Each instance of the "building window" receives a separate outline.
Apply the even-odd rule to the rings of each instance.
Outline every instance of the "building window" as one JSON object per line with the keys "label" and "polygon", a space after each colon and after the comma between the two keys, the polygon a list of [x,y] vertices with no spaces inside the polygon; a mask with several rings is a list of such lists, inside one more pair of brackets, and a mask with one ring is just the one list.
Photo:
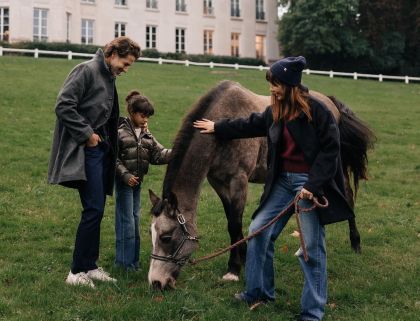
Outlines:
{"label": "building window", "polygon": [[66,42],[69,43],[70,43],[70,29],[71,25],[70,27],[71,19],[71,13],[67,12],[66,13]]}
{"label": "building window", "polygon": [[176,28],[176,37],[175,42],[176,46],[175,50],[177,53],[181,52],[185,52],[185,29],[181,28]]}
{"label": "building window", "polygon": [[156,33],[157,27],[148,25],[147,27],[146,25],[146,48],[149,49],[156,49]]}
{"label": "building window", "polygon": [[213,0],[204,0],[203,3],[203,14],[206,15],[214,15],[214,13]]}
{"label": "building window", "polygon": [[238,57],[239,57],[239,38],[240,34],[238,33],[231,33],[231,56]]}
{"label": "building window", "polygon": [[240,12],[239,1],[241,0],[231,0],[231,16],[234,17],[240,17]]}
{"label": "building window", "polygon": [[264,4],[264,0],[256,0],[256,20],[265,20]]}
{"label": "building window", "polygon": [[84,44],[93,44],[94,22],[94,20],[84,19],[82,19],[81,34],[81,43]]}
{"label": "building window", "polygon": [[187,11],[186,6],[186,1],[184,0],[176,0],[176,11],[179,12],[185,12]]}
{"label": "building window", "polygon": [[146,8],[153,9],[158,9],[158,1],[156,0],[146,0]]}
{"label": "building window", "polygon": [[95,3],[95,0],[81,0],[82,3],[86,3],[93,4]]}
{"label": "building window", "polygon": [[204,30],[204,38],[203,36],[204,44],[204,54],[212,55],[213,53],[213,31],[211,30]]}
{"label": "building window", "polygon": [[256,58],[264,60],[264,48],[265,36],[261,35],[257,35],[256,38]]}
{"label": "building window", "polygon": [[9,16],[9,8],[4,7],[0,7],[0,40],[5,42],[9,41]]}
{"label": "building window", "polygon": [[126,36],[126,24],[124,23],[115,23],[115,29],[114,27],[115,32],[114,34],[115,38],[123,36]]}
{"label": "building window", "polygon": [[49,10],[45,9],[34,8],[33,23],[33,41],[46,41],[48,40],[47,33],[47,19],[48,11]]}
{"label": "building window", "polygon": [[127,6],[127,0],[115,0],[115,5],[118,6]]}

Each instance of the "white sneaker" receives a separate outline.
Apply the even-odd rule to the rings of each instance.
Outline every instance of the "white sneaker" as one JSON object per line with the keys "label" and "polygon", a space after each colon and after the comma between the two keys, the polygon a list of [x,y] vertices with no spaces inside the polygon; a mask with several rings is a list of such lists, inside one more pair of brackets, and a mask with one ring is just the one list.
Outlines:
{"label": "white sneaker", "polygon": [[108,282],[117,282],[117,280],[116,279],[109,276],[109,273],[105,272],[101,267],[96,268],[98,269],[92,270],[91,270],[86,273],[87,277],[93,280],[96,280]]}
{"label": "white sneaker", "polygon": [[95,288],[95,286],[92,280],[88,277],[86,273],[82,272],[81,272],[74,274],[70,271],[65,282],[68,284],[73,285],[79,285],[88,286],[92,288]]}

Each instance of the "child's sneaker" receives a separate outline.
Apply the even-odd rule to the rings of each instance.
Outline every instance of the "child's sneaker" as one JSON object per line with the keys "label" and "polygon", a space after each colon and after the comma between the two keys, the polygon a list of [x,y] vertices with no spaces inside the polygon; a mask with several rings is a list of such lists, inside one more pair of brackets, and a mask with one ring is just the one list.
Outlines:
{"label": "child's sneaker", "polygon": [[74,274],[70,271],[65,282],[68,284],[73,285],[79,285],[88,286],[92,288],[95,288],[95,286],[91,279],[88,277],[86,273],[82,272],[81,272]]}
{"label": "child's sneaker", "polygon": [[117,280],[116,279],[109,276],[109,273],[105,272],[101,267],[96,268],[98,269],[91,270],[86,273],[88,278],[93,279],[91,280],[96,280],[108,282],[117,282]]}

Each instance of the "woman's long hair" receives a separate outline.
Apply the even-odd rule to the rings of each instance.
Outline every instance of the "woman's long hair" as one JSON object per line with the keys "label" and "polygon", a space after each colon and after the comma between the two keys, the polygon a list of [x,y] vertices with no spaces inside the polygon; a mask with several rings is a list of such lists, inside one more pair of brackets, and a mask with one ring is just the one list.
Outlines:
{"label": "woman's long hair", "polygon": [[278,97],[274,92],[271,96],[272,109],[273,117],[274,122],[277,123],[281,120],[290,121],[298,117],[301,112],[303,112],[311,122],[312,118],[310,111],[310,107],[308,101],[308,92],[301,86],[290,86],[279,81],[273,76],[269,69],[266,74],[266,80],[273,85],[280,87],[282,92],[279,92]]}

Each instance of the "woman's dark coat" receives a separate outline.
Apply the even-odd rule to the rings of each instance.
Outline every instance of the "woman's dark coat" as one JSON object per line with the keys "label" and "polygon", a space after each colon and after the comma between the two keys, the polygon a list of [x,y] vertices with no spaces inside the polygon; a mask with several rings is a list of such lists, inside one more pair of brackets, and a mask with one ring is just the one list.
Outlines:
{"label": "woman's dark coat", "polygon": [[[305,162],[310,165],[308,180],[303,187],[317,196],[325,195],[330,204],[327,209],[319,210],[321,224],[328,224],[349,219],[355,216],[346,198],[343,173],[340,156],[339,132],[338,127],[331,112],[320,102],[310,97],[309,102],[311,108],[312,122],[307,117],[303,112],[295,119],[286,123],[287,128],[297,145],[303,153]],[[272,106],[268,106],[264,112],[251,114],[249,118],[225,119],[215,122],[215,134],[218,138],[227,139],[259,137],[266,136],[268,144],[267,173],[264,189],[258,208],[252,217],[256,215],[267,199],[271,191],[274,182],[280,173],[281,165],[280,153],[282,149],[282,142],[283,122],[273,123]]]}
{"label": "woman's dark coat", "polygon": [[147,174],[150,163],[156,165],[166,164],[169,162],[171,151],[170,149],[165,149],[153,136],[149,131],[143,132],[137,137],[132,123],[129,118],[122,118],[118,131],[118,141],[119,149],[117,163],[116,174],[117,178],[121,179],[124,183],[128,184],[129,179],[133,176],[139,177],[139,182],[143,181],[143,177]]}
{"label": "woman's dark coat", "polygon": [[85,166],[85,143],[94,132],[105,125],[108,126],[108,142],[111,147],[111,160],[108,175],[106,193],[112,195],[115,172],[115,168],[117,152],[117,133],[119,113],[118,97],[115,86],[115,79],[105,62],[104,53],[100,48],[93,59],[77,65],[69,74],[58,96],[55,110],[57,117],[53,140],[48,172],[48,181],[52,184],[59,184],[69,187],[77,188],[81,182],[86,181]]}

